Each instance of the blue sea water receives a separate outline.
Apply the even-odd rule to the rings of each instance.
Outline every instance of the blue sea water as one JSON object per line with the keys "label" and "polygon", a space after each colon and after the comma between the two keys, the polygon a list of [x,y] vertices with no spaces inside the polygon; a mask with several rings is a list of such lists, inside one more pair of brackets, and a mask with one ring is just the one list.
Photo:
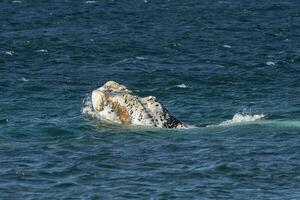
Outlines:
{"label": "blue sea water", "polygon": [[[150,0],[116,1],[84,1],[58,0],[44,1],[24,0],[18,1],[2,0],[0,4],[0,199],[300,199],[300,11],[300,2],[295,0],[278,1],[209,0],[163,1]],[[110,80],[114,80],[127,86],[140,96],[154,95],[179,119],[196,127],[184,130],[154,129],[109,124],[90,117],[90,92]]]}

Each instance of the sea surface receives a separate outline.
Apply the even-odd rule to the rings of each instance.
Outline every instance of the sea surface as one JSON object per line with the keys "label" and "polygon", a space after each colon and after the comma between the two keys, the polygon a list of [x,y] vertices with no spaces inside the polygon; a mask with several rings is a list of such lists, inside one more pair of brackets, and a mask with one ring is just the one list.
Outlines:
{"label": "sea surface", "polygon": [[[95,1],[73,0],[54,0],[48,1],[26,0],[2,0],[0,4],[0,199],[200,199],[300,199],[300,1],[296,0],[251,0],[192,0],[178,1],[137,0],[127,1],[99,0]],[[139,96],[153,95],[168,108],[172,114],[195,128],[179,130],[125,126],[107,123],[95,118],[90,103],[90,93],[111,79],[125,85]]]}

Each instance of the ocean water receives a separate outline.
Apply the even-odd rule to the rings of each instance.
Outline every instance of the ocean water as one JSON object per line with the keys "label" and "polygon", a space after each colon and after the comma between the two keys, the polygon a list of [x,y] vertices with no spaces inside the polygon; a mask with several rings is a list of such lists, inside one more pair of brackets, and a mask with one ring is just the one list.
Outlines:
{"label": "ocean water", "polygon": [[[295,0],[268,0],[264,1],[224,0],[214,1],[180,0],[158,1],[154,0],[110,1],[57,0],[45,1],[22,0],[18,1],[2,0],[0,7],[0,199],[300,199],[300,8],[300,2]],[[103,122],[92,117],[89,98],[92,91],[110,80],[117,81],[127,86],[140,96],[154,95],[179,119],[196,127],[184,130],[155,129],[111,124]]]}

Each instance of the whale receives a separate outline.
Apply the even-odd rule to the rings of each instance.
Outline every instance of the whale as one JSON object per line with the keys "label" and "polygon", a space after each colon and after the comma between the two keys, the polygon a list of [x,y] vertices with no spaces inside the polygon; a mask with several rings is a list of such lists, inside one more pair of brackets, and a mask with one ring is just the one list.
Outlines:
{"label": "whale", "polygon": [[140,97],[134,94],[133,92],[123,85],[114,81],[108,81],[102,86],[92,92],[92,105],[94,110],[100,118],[114,123],[130,125],[147,126],[161,128],[166,128],[181,129],[188,128],[188,125],[179,120],[175,117],[167,110],[163,104],[159,102],[155,96]]}

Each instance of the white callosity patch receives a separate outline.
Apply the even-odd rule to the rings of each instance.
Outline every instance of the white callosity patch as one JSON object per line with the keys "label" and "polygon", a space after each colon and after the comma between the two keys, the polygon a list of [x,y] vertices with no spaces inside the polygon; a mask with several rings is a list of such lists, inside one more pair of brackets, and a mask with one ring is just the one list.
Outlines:
{"label": "white callosity patch", "polygon": [[162,105],[156,101],[156,97],[152,96],[147,96],[149,97],[141,98],[140,99],[140,100],[143,104],[146,110],[150,115],[152,118],[154,122],[158,127],[162,127],[164,126],[163,124],[164,122],[162,117],[159,116],[163,116],[163,114],[164,114]]}
{"label": "white callosity patch", "polygon": [[113,122],[125,124],[139,125],[146,126],[151,126],[163,128],[185,128],[188,126],[183,123],[171,115],[169,113],[163,106],[163,105],[158,102],[154,96],[151,96],[143,98],[134,95],[132,91],[127,89],[126,87],[113,81],[109,81],[101,87],[96,90],[92,91],[92,104],[95,111],[102,118]]}

